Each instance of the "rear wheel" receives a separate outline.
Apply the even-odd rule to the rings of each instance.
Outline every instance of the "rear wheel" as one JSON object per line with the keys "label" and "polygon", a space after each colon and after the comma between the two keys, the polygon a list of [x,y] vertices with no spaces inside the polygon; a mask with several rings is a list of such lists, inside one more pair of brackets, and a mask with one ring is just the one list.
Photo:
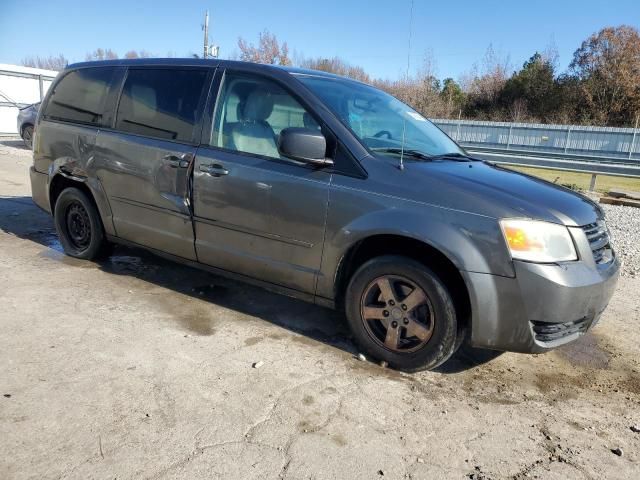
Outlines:
{"label": "rear wheel", "polygon": [[56,229],[61,243],[66,254],[73,257],[90,260],[98,258],[108,254],[108,246],[99,213],[92,200],[80,189],[70,187],[62,191],[55,204],[54,217]]}
{"label": "rear wheel", "polygon": [[457,320],[452,298],[446,287],[435,273],[420,263],[403,256],[382,256],[371,260],[360,267],[352,277],[346,292],[346,314],[351,329],[360,347],[370,356],[387,362],[391,367],[407,371],[415,371],[434,368],[446,361],[455,351],[459,345],[457,341]]}
{"label": "rear wheel", "polygon": [[28,125],[23,128],[22,133],[22,138],[26,147],[30,149],[32,149],[33,145],[33,138],[34,128],[32,125]]}

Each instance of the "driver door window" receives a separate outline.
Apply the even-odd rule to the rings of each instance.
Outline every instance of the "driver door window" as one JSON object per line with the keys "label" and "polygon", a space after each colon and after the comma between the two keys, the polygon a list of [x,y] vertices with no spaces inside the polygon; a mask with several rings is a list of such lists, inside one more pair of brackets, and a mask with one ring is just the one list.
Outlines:
{"label": "driver door window", "polygon": [[220,97],[217,103],[210,143],[214,147],[277,159],[285,159],[278,152],[278,140],[280,132],[285,128],[298,127],[319,130],[320,126],[308,112],[290,95],[282,87],[268,80],[241,74],[225,74]]}

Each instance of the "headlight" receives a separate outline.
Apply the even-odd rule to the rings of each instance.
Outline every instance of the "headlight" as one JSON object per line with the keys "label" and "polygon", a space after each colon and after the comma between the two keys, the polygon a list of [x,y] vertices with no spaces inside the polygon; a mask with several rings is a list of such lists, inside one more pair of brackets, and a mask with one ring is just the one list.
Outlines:
{"label": "headlight", "polygon": [[548,263],[577,260],[577,254],[572,239],[568,230],[565,226],[547,222],[526,220],[504,219],[499,222],[513,259],[535,262]]}

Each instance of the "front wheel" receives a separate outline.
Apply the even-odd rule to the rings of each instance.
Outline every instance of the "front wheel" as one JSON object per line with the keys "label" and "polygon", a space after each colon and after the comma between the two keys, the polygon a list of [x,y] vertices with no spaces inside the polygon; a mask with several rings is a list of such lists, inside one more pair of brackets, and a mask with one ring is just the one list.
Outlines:
{"label": "front wheel", "polygon": [[70,256],[82,259],[92,260],[108,254],[108,247],[99,213],[94,203],[84,192],[77,188],[70,187],[62,191],[56,202],[54,212],[54,219],[57,232],[65,253]]}
{"label": "front wheel", "polygon": [[400,256],[383,256],[372,259],[360,267],[352,277],[347,289],[345,301],[347,320],[357,342],[368,355],[387,362],[391,367],[406,371],[416,371],[435,368],[446,361],[457,349],[457,321],[453,300],[446,287],[434,272],[415,260]]}

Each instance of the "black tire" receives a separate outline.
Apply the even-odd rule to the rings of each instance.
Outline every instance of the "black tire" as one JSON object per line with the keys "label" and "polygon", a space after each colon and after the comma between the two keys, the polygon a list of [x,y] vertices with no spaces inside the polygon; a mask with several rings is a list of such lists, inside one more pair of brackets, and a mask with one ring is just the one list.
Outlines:
{"label": "black tire", "polygon": [[[424,265],[412,259],[401,256],[390,255],[375,258],[362,265],[351,278],[345,295],[345,307],[348,323],[358,345],[369,356],[382,361],[386,361],[391,368],[411,372],[436,368],[452,356],[459,346],[456,312],[452,298],[446,287],[436,274]],[[420,295],[426,298],[425,303],[410,312],[413,319],[399,318],[397,314],[404,315],[397,306],[389,307],[381,288],[377,297],[375,289],[379,282],[386,278],[390,279],[397,303],[406,311],[404,302],[412,295],[402,293],[421,289]],[[385,318],[373,316],[373,320],[365,320],[365,312],[378,311],[382,307]],[[396,349],[386,346],[389,340],[388,331],[393,323],[397,332],[390,343],[396,345]],[[409,324],[413,325],[416,320],[420,327],[420,335],[412,335],[416,328],[409,329]],[[367,309],[371,298],[382,306]],[[412,347],[411,341],[418,344]],[[429,337],[424,333],[431,331]],[[429,321],[422,322],[423,318]]]}
{"label": "black tire", "polygon": [[54,212],[54,221],[60,241],[66,254],[76,258],[90,260],[97,259],[108,255],[110,246],[106,239],[99,213],[93,201],[81,189],[70,187],[63,190],[56,201]]}
{"label": "black tire", "polygon": [[33,145],[33,137],[34,129],[33,125],[28,125],[22,128],[22,138],[24,143],[27,148],[32,149]]}

